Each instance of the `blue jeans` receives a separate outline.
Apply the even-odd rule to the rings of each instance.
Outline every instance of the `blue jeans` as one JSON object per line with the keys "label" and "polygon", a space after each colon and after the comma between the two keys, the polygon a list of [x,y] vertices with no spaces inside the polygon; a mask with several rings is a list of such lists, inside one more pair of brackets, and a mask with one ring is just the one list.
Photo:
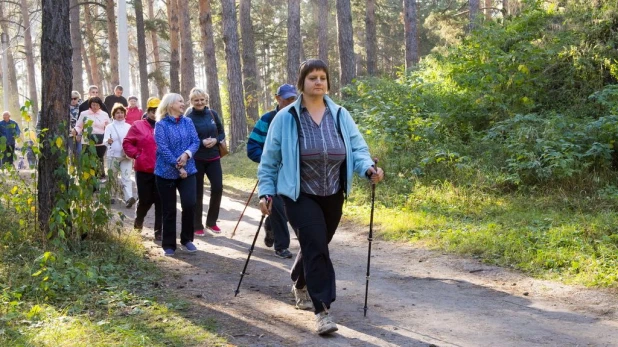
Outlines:
{"label": "blue jeans", "polygon": [[162,224],[162,248],[176,250],[176,216],[177,212],[176,205],[176,191],[179,192],[182,212],[181,213],[181,225],[180,242],[183,245],[194,240],[193,220],[196,201],[196,178],[194,174],[184,179],[166,179],[156,175],[156,183],[161,201],[163,223]]}

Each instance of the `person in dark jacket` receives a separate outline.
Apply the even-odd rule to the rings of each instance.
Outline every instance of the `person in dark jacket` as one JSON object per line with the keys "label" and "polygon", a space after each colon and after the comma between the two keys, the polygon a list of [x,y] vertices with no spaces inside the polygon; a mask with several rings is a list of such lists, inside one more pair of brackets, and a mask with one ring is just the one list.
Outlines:
{"label": "person in dark jacket", "polygon": [[147,104],[147,119],[135,121],[123,141],[123,149],[128,157],[134,159],[134,165],[135,177],[139,200],[137,201],[136,216],[134,223],[134,228],[138,230],[142,230],[145,217],[153,204],[155,205],[155,211],[154,234],[155,241],[161,241],[162,237],[162,217],[161,200],[156,185],[154,172],[156,155],[156,145],[154,137],[154,132],[156,120],[156,111],[160,103],[159,98],[150,98]]}
{"label": "person in dark jacket", "polygon": [[[109,95],[105,98],[104,103],[107,109],[110,110],[113,108],[116,103],[121,103],[124,107],[128,107],[128,103],[127,99],[123,96],[122,97],[123,91],[123,87],[119,85],[117,85],[114,89],[114,94],[110,95]],[[114,116],[110,114],[110,118]]]}
{"label": "person in dark jacket", "polygon": [[[294,102],[297,96],[296,88],[292,85],[288,84],[283,84],[277,90],[275,97],[277,101],[277,107],[273,110],[263,115],[256,124],[249,137],[247,145],[247,154],[249,158],[255,162],[260,163],[262,152],[270,123],[278,111],[283,108]],[[294,255],[288,250],[290,242],[290,236],[287,224],[287,219],[285,215],[282,198],[275,194],[273,197],[271,214],[267,217],[264,223],[266,234],[264,241],[267,247],[275,246],[275,255],[281,258],[290,258]]]}
{"label": "person in dark jacket", "polygon": [[204,236],[204,225],[202,221],[204,180],[204,174],[208,177],[211,186],[210,199],[206,221],[206,228],[217,234],[221,233],[221,229],[216,225],[217,221],[223,192],[222,171],[218,143],[225,141],[225,135],[222,123],[217,113],[209,108],[209,96],[204,90],[197,88],[193,88],[189,96],[192,107],[187,110],[186,116],[192,120],[197,132],[200,143],[199,149],[195,155],[195,163],[197,168],[196,181],[197,190],[195,214],[194,217],[194,227],[195,235],[200,236]]}
{"label": "person in dark jacket", "polygon": [[2,115],[3,119],[0,123],[0,138],[4,137],[6,140],[6,147],[0,158],[0,166],[3,166],[8,163],[13,165],[16,140],[20,135],[20,129],[17,123],[10,119],[11,116],[9,111],[4,111]]}
{"label": "person in dark jacket", "polygon": [[180,94],[170,93],[164,96],[160,103],[156,113],[155,139],[156,145],[155,177],[157,188],[161,198],[163,219],[162,226],[162,246],[165,256],[174,256],[176,248],[176,217],[177,213],[176,196],[178,191],[180,198],[182,212],[180,240],[182,246],[187,252],[194,253],[198,250],[193,243],[194,236],[193,217],[196,200],[196,194],[195,175],[197,171],[194,158],[200,144],[195,128],[191,119],[183,116],[184,108],[184,100]]}

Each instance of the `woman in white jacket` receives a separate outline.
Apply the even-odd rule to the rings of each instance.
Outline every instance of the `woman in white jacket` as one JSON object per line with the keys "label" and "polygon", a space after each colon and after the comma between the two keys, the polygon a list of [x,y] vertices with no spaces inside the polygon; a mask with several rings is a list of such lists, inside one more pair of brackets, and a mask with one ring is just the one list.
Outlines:
{"label": "woman in white jacket", "polygon": [[[136,201],[133,195],[133,184],[131,179],[132,167],[132,160],[125,155],[122,144],[131,126],[125,120],[127,110],[122,104],[116,103],[112,109],[113,122],[106,126],[104,136],[104,143],[108,144],[107,157],[107,166],[109,173],[109,181],[112,186],[112,203],[115,202],[114,198],[122,187],[123,197],[126,204],[126,208],[131,208]],[[118,174],[120,174],[120,180],[118,183]]]}

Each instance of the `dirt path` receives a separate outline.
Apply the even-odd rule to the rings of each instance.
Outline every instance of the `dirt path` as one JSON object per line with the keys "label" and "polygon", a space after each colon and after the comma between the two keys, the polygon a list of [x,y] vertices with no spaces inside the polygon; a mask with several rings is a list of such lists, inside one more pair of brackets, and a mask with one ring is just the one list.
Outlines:
{"label": "dirt path", "polygon": [[[175,290],[194,303],[189,315],[213,317],[217,320],[219,334],[226,336],[231,344],[249,346],[547,346],[618,346],[618,314],[616,310],[617,296],[608,292],[589,290],[531,278],[497,267],[484,265],[474,260],[429,251],[404,244],[374,241],[367,318],[363,317],[368,228],[345,223],[340,226],[330,248],[337,276],[337,299],[330,310],[340,330],[330,337],[320,337],[314,333],[314,314],[294,309],[288,270],[294,260],[275,258],[273,250],[265,248],[261,231],[238,296],[234,298],[234,292],[260,217],[258,209],[249,207],[234,239],[229,238],[245,202],[224,195],[219,225],[224,231],[221,235],[196,238],[197,254],[191,255],[181,252],[174,258],[162,257],[160,248],[152,242],[152,230],[145,228],[142,233],[151,256],[172,275],[163,285]],[[298,241],[293,238],[290,250],[295,254],[298,250]],[[152,210],[144,226],[152,227]],[[134,216],[132,211],[123,210],[130,218]]]}

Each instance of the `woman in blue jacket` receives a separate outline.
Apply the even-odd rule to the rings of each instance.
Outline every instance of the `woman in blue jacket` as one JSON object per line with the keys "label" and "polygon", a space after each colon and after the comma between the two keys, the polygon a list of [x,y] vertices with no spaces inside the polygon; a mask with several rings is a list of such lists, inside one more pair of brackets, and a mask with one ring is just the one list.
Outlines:
{"label": "woman in blue jacket", "polygon": [[186,251],[192,253],[197,251],[193,241],[193,217],[196,200],[196,184],[195,175],[197,171],[193,157],[199,148],[199,140],[193,123],[190,119],[183,116],[184,108],[184,100],[179,94],[171,93],[165,95],[157,108],[156,115],[157,122],[155,126],[156,158],[154,174],[161,201],[163,222],[162,227],[162,246],[165,256],[174,256],[176,248],[176,189],[180,196],[182,213],[180,241]]}
{"label": "woman in blue jacket", "polygon": [[326,95],[329,89],[328,67],[322,60],[312,59],[301,64],[297,87],[302,94],[295,102],[279,111],[270,126],[258,170],[260,207],[263,214],[269,214],[271,199],[276,193],[283,198],[286,214],[297,235],[301,249],[291,270],[291,277],[294,282],[292,290],[295,296],[297,309],[313,309],[316,315],[317,331],[320,335],[331,333],[339,329],[328,314],[331,303],[336,299],[335,274],[328,247],[341,218],[344,199],[351,190],[353,172],[370,179],[376,184],[384,178],[383,170],[374,166],[365,141],[347,110],[336,104]]}

